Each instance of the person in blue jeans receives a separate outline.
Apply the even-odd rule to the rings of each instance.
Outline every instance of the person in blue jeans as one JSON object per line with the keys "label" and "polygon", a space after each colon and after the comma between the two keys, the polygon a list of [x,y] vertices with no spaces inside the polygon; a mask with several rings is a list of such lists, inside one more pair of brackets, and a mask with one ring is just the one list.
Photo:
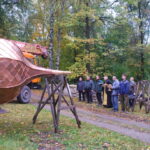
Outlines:
{"label": "person in blue jeans", "polygon": [[122,81],[120,81],[119,96],[120,99],[122,112],[129,111],[129,100],[128,95],[129,97],[129,80],[128,82],[127,77],[124,73],[122,76]]}
{"label": "person in blue jeans", "polygon": [[112,79],[113,79],[113,83],[111,89],[112,87],[112,95],[111,99],[112,97],[113,111],[116,112],[118,111],[118,101],[119,89],[120,85],[119,87],[120,84],[119,81],[116,76],[113,76]]}

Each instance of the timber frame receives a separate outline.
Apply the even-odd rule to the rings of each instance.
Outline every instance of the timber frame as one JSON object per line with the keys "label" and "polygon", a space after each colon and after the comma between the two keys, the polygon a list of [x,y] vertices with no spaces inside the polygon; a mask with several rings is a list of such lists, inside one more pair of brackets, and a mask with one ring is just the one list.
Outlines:
{"label": "timber frame", "polygon": [[[57,133],[58,133],[59,119],[60,115],[60,111],[64,109],[70,109],[70,110],[74,116],[76,120],[76,122],[78,126],[79,129],[81,124],[81,123],[78,117],[76,110],[76,108],[73,101],[71,92],[65,75],[56,75],[58,76],[53,76],[45,78],[45,86],[42,93],[41,98],[38,104],[38,106],[33,118],[33,124],[35,124],[37,118],[39,113],[43,109],[45,105],[50,104],[51,111],[53,120],[54,132]],[[64,95],[64,91],[66,89],[67,91],[67,95],[68,93],[67,99]],[[47,90],[48,96],[46,99],[44,97]],[[62,102],[64,103],[63,106],[62,107]],[[64,105],[65,103],[66,105],[65,107]]]}

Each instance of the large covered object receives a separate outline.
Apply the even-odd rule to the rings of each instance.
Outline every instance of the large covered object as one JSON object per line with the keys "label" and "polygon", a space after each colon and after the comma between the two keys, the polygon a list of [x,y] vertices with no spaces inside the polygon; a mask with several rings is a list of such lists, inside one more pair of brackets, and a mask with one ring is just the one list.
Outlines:
{"label": "large covered object", "polygon": [[9,41],[14,44],[18,47],[19,47],[20,50],[24,53],[30,53],[30,54],[43,56],[43,58],[46,58],[48,55],[47,51],[47,47],[42,46],[38,44],[34,44],[22,42],[18,41],[10,40]]}
{"label": "large covered object", "polygon": [[41,76],[49,76],[49,77],[57,75],[65,75],[70,73],[71,72],[47,69],[34,65],[27,60],[23,55],[20,49],[16,44],[11,41],[4,39],[0,39],[0,104],[2,104],[10,101],[19,94],[21,87],[29,83],[33,78]]}

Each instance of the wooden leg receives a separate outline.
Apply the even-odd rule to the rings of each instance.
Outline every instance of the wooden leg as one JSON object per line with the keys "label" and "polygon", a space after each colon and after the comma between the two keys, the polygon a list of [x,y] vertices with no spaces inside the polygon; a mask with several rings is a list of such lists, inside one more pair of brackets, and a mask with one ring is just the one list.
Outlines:
{"label": "wooden leg", "polygon": [[[58,127],[56,119],[56,111],[54,103],[54,98],[53,100],[54,95],[52,95],[50,102],[50,106],[53,120],[54,132],[57,133],[58,131]],[[49,97],[51,94],[54,94],[54,89],[53,91],[52,82],[51,85],[51,90],[50,92],[50,88],[47,78],[46,80],[46,84]]]}
{"label": "wooden leg", "polygon": [[37,117],[41,110],[41,105],[45,94],[46,88],[46,86],[45,86],[41,96],[41,98],[39,102],[37,110],[33,118],[33,124],[35,124]]}
{"label": "wooden leg", "polygon": [[[70,100],[72,106],[74,106],[74,104],[71,93],[69,86],[67,82],[67,79],[65,77],[65,82],[69,96]],[[79,128],[81,128],[81,122],[78,117],[76,110],[76,108],[75,107],[71,108],[73,109],[73,113],[75,117],[78,127]]]}
{"label": "wooden leg", "polygon": [[59,95],[57,105],[57,119],[56,117],[57,121],[57,127],[59,124],[60,111],[62,100],[63,91],[64,83],[64,77],[62,76],[60,76],[60,81],[62,84],[59,91],[59,88],[58,91],[59,94],[57,95]]}

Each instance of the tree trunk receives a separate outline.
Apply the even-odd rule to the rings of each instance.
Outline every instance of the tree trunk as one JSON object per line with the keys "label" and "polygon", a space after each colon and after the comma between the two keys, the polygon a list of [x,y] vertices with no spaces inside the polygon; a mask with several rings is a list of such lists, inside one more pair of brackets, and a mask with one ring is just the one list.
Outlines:
{"label": "tree trunk", "polygon": [[[56,59],[56,68],[58,71],[60,67],[60,63],[61,49],[61,29],[62,31],[61,27],[58,26],[57,41],[57,52],[56,56],[57,54]],[[63,19],[64,15],[65,4],[65,0],[61,0],[60,2],[61,8],[61,14],[60,19],[58,16],[60,23]]]}
{"label": "tree trunk", "polygon": [[[90,27],[89,18],[90,17],[86,16],[85,21],[85,35],[86,39],[89,39],[90,37]],[[88,42],[85,44],[86,53],[89,55],[90,53],[90,46]],[[89,74],[91,72],[91,68],[90,63],[88,63],[87,62],[86,67]],[[87,2],[86,1],[86,6],[89,7],[89,3]]]}
{"label": "tree trunk", "polygon": [[49,66],[51,69],[55,66],[53,66],[53,61],[54,51],[53,53],[54,45],[54,12],[53,8],[54,10],[53,6],[54,8],[53,4],[51,9],[50,7],[51,11],[50,9],[50,25],[49,40],[50,40],[49,47]]}
{"label": "tree trunk", "polygon": [[142,4],[140,1],[138,4],[138,11],[139,15],[138,13],[139,16],[138,16],[140,20],[139,29],[139,38],[141,46],[140,55],[140,63],[141,77],[143,79],[145,75],[144,64],[144,51],[143,50],[144,38],[143,23],[143,19],[142,21],[143,18],[141,10],[142,12]]}
{"label": "tree trunk", "polygon": [[62,29],[58,28],[57,39],[58,44],[57,48],[57,52],[56,63],[56,69],[59,70],[60,63],[60,59],[61,47],[61,30]]}
{"label": "tree trunk", "polygon": [[[86,26],[85,27],[85,35],[86,39],[89,39],[90,37],[90,31],[89,18],[90,17],[86,16],[85,21]],[[86,43],[85,47],[88,55],[90,52],[89,43]],[[89,5],[88,1],[86,4],[87,8]]]}

